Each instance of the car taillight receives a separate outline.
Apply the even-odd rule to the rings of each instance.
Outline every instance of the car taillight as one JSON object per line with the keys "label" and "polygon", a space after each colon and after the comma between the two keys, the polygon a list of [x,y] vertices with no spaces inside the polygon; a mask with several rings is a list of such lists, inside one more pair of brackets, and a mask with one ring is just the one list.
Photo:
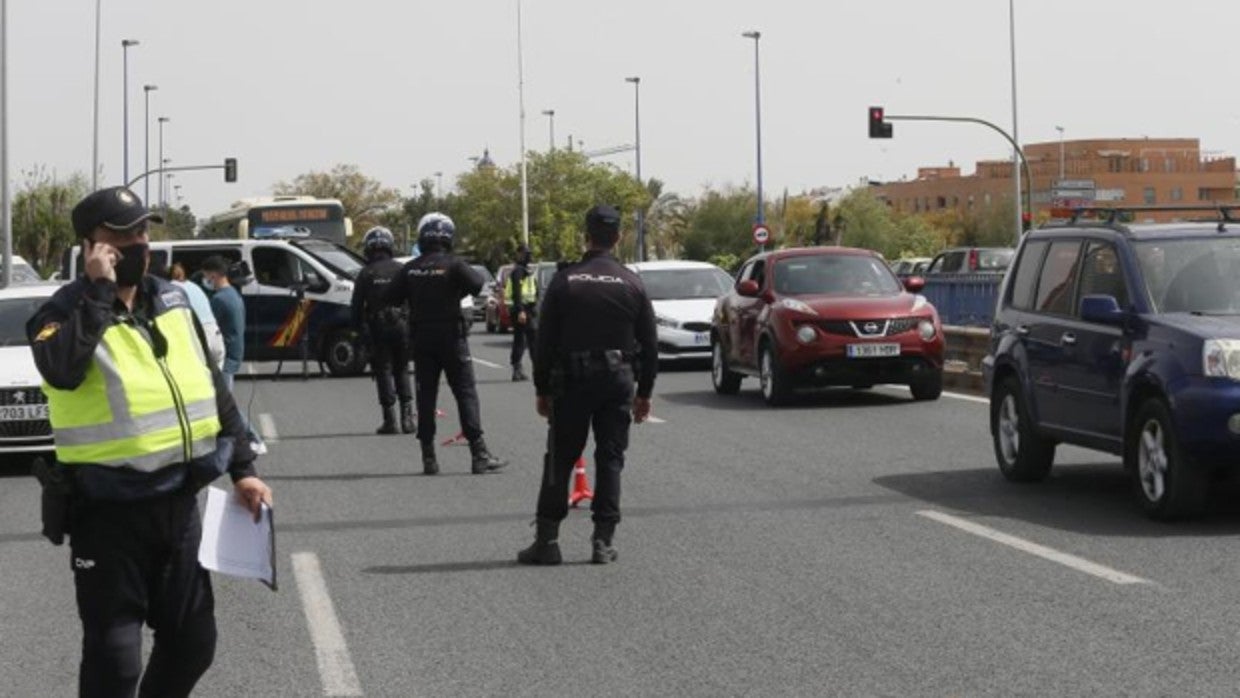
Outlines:
{"label": "car taillight", "polygon": [[979,252],[975,249],[969,250],[968,263],[968,267],[970,271],[975,271],[978,269],[979,261]]}

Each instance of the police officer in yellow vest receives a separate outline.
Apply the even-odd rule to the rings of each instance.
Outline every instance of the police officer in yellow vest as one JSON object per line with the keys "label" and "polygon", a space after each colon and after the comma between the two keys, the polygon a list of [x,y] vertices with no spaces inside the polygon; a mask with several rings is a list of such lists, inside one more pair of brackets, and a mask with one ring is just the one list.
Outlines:
{"label": "police officer in yellow vest", "polygon": [[537,290],[532,266],[532,255],[527,245],[519,245],[513,268],[510,272],[505,283],[505,296],[510,305],[510,317],[513,333],[513,341],[510,358],[513,372],[511,379],[515,382],[528,380],[528,376],[523,372],[522,359],[527,347],[530,351],[532,364],[535,345],[535,320],[534,315],[536,308]]}
{"label": "police officer in yellow vest", "polygon": [[[146,273],[149,262],[147,221],[162,222],[126,187],[114,187],[89,194],[72,211],[73,226],[82,240],[85,275],[62,288],[32,318],[26,327],[48,399],[57,466],[72,488],[68,530],[78,610],[84,632],[79,684],[81,696],[134,696],[140,678],[142,696],[187,696],[212,662],[217,638],[210,576],[197,562],[201,527],[195,492],[226,470],[239,497],[257,518],[263,503],[271,503],[271,490],[254,474],[253,455],[239,411],[216,366],[208,357],[204,335],[182,290]],[[142,666],[142,624],[154,629],[154,644],[145,673]]]}

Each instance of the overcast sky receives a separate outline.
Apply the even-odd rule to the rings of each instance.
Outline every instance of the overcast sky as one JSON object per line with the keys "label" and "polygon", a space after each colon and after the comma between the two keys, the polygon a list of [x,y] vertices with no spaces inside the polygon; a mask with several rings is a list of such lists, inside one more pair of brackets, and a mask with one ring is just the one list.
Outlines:
{"label": "overcast sky", "polygon": [[[556,140],[581,139],[588,150],[633,142],[633,88],[624,77],[641,75],[642,169],[685,196],[707,186],[755,179],[753,42],[739,36],[744,30],[761,30],[764,181],[768,194],[914,174],[919,165],[972,162],[1009,154],[998,136],[970,125],[897,123],[893,141],[868,141],[863,117],[867,105],[885,105],[890,113],[974,115],[1012,126],[1007,2],[1003,0],[523,0],[528,149],[546,149],[549,135],[544,109],[555,109]],[[155,84],[150,117],[167,116],[164,154],[178,164],[216,163],[229,155],[239,157],[241,180],[226,186],[219,171],[178,175],[185,200],[199,216],[218,212],[240,197],[267,194],[273,182],[346,162],[404,192],[435,171],[444,171],[445,188],[487,145],[500,165],[519,159],[516,0],[103,0],[100,159],[108,185],[122,178],[122,38],[142,42],[129,50],[131,173],[142,172],[143,83]],[[1234,83],[1237,53],[1227,29],[1240,26],[1240,3],[1233,0],[1015,0],[1020,140],[1054,141],[1060,124],[1068,137],[1199,137],[1205,151],[1231,155],[1240,151],[1240,105]],[[94,0],[9,0],[10,176],[40,163],[61,173],[91,170]],[[608,158],[621,167],[632,167],[632,153]],[[151,126],[152,163],[156,160],[156,128]]]}

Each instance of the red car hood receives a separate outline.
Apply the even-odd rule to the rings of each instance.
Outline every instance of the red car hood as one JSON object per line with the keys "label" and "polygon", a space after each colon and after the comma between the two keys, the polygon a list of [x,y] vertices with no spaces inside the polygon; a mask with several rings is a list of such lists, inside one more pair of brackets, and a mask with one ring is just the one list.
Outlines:
{"label": "red car hood", "polygon": [[907,292],[895,296],[875,297],[862,297],[833,295],[811,296],[798,296],[797,299],[812,307],[821,318],[848,320],[875,319],[894,317],[903,317],[926,312],[930,306],[924,299],[918,302],[919,296]]}

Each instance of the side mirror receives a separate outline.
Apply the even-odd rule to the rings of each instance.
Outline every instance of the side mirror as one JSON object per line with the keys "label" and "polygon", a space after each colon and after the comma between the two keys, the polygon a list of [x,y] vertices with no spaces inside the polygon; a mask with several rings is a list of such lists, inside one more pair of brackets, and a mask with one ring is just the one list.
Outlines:
{"label": "side mirror", "polygon": [[1108,295],[1088,295],[1081,298],[1080,315],[1083,320],[1090,323],[1119,326],[1123,324],[1125,316],[1115,297]]}
{"label": "side mirror", "polygon": [[746,297],[758,297],[760,290],[759,284],[756,281],[749,279],[740,282],[737,286],[737,291],[739,295]]}
{"label": "side mirror", "polygon": [[920,293],[924,288],[926,283],[924,278],[919,276],[912,276],[904,279],[904,286],[906,290],[912,293]]}
{"label": "side mirror", "polygon": [[320,276],[317,272],[311,271],[306,271],[303,275],[303,282],[309,292],[322,293],[330,289],[330,284]]}

